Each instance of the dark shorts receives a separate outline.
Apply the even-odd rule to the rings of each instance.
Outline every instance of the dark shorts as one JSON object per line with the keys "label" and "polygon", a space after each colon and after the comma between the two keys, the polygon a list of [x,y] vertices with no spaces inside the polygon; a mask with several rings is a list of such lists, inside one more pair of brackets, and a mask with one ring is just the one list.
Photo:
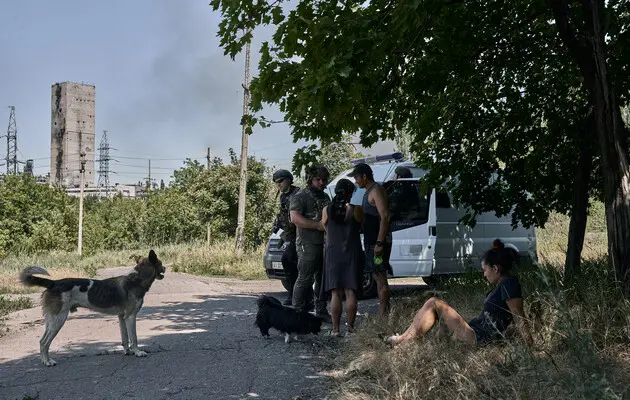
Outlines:
{"label": "dark shorts", "polygon": [[475,318],[467,323],[472,328],[475,333],[476,339],[477,344],[484,345],[490,343],[499,339],[501,335],[495,327],[488,323],[478,318]]}
{"label": "dark shorts", "polygon": [[366,246],[365,253],[365,267],[364,272],[369,273],[387,272],[389,263],[389,256],[391,253],[391,244],[385,243],[382,255],[383,261],[379,266],[374,263],[374,245]]}

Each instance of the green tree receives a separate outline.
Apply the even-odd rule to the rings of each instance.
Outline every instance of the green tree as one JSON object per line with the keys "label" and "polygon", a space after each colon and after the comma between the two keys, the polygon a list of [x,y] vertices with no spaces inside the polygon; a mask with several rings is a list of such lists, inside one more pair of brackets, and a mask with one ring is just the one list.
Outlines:
{"label": "green tree", "polygon": [[[210,3],[224,15],[219,31],[223,48],[233,57],[249,38],[237,36],[239,31],[270,23],[277,25],[272,43],[263,43],[258,75],[251,84],[253,111],[260,111],[263,103],[279,104],[297,139],[338,141],[343,132],[360,133],[361,143],[367,146],[380,139],[392,139],[400,129],[409,132],[418,165],[432,170],[429,179],[438,185],[447,182],[459,202],[469,207],[471,224],[478,213],[492,210],[502,215],[514,210],[514,222],[543,225],[552,209],[577,216],[572,245],[580,247],[589,195],[602,188],[608,205],[616,202],[609,195],[614,185],[604,179],[606,171],[616,170],[617,195],[629,190],[621,176],[627,151],[622,142],[617,148],[617,162],[610,162],[610,152],[603,151],[605,133],[613,138],[619,135],[601,127],[602,107],[585,82],[585,69],[571,61],[571,48],[557,31],[565,25],[554,10],[562,1],[509,2],[497,1],[469,2],[436,0],[419,2],[299,2],[291,12],[284,12],[279,2],[232,2],[216,0]],[[619,94],[612,94],[612,113],[618,112],[619,98],[628,98],[628,72],[623,67],[629,40],[621,40],[627,33],[628,12],[622,12],[624,2],[610,2],[604,14],[611,26],[607,45],[595,37],[603,31],[590,29],[583,15],[595,16],[592,7],[580,16],[574,6],[567,10],[571,24],[581,24],[579,40],[596,39],[594,43],[608,48],[609,60],[596,59],[614,68],[602,87],[613,84]],[[611,258],[618,274],[628,269],[622,238],[630,239],[630,224],[622,225],[630,205],[617,202],[615,214],[608,206]],[[596,160],[602,167],[598,176],[593,175]],[[582,52],[593,54],[583,42]],[[630,275],[619,275],[630,284]],[[547,22],[556,19],[556,25]]]}
{"label": "green tree", "polygon": [[334,177],[343,171],[351,167],[351,160],[364,156],[356,151],[349,135],[344,135],[340,141],[336,142],[331,142],[320,147],[315,144],[298,149],[295,154],[293,160],[293,171],[296,175],[301,176],[304,167],[313,163],[318,164],[325,165],[329,170],[331,177]]}
{"label": "green tree", "polygon": [[36,183],[34,177],[26,175],[6,175],[0,185],[0,254],[13,253],[47,251],[55,249],[68,250],[75,248],[76,244],[78,221],[78,203],[76,198],[69,197],[64,191]]}
{"label": "green tree", "polygon": [[[240,160],[230,148],[230,163],[226,165],[216,157],[212,162],[208,171],[196,162],[187,162],[186,166],[175,172],[176,179],[172,186],[182,188],[198,207],[199,219],[205,229],[205,225],[208,221],[211,225],[213,237],[228,237],[233,235],[237,224],[238,188],[240,176]],[[262,161],[250,156],[248,163],[248,175],[246,205],[246,237],[248,245],[253,245],[266,237],[270,230],[275,207],[273,195],[275,189],[271,181],[271,173]]]}

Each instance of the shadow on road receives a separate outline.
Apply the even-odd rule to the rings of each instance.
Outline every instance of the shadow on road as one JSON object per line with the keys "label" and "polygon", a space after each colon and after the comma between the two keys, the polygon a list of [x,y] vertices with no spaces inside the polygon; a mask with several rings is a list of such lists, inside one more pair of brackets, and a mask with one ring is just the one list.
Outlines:
{"label": "shadow on road", "polygon": [[[95,330],[88,340],[67,337],[61,348],[52,346],[51,356],[59,365],[48,369],[39,362],[38,340],[44,326],[35,327],[37,339],[25,349],[33,354],[20,358],[0,361],[0,398],[5,399],[22,399],[26,396],[43,399],[111,399],[115,398],[162,399],[194,398],[217,399],[241,398],[282,399],[298,397],[302,399],[319,399],[325,397],[326,387],[325,378],[318,374],[325,352],[336,340],[324,336],[306,336],[299,341],[285,344],[283,334],[273,331],[270,339],[264,339],[254,324],[257,294],[191,295],[188,301],[166,301],[157,306],[144,306],[138,315],[139,346],[150,354],[145,358],[124,356],[117,331],[118,321],[116,317],[96,313],[74,314],[67,324],[86,324]],[[393,284],[391,297],[417,296],[426,291],[426,286]],[[376,299],[362,300],[358,306],[361,313],[376,313],[379,304]],[[286,297],[286,292],[277,291],[266,293],[282,300]],[[104,325],[108,334],[99,331]]]}

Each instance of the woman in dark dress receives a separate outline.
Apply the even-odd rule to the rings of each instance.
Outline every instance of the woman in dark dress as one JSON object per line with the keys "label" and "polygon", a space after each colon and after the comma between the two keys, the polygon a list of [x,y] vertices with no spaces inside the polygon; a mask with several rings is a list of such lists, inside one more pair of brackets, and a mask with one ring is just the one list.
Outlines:
{"label": "woman in dark dress", "polygon": [[322,282],[322,292],[331,294],[330,306],[333,328],[330,336],[340,337],[340,325],[342,306],[341,296],[345,291],[346,301],[346,313],[348,333],[353,333],[357,309],[357,298],[356,294],[360,286],[360,274],[362,270],[363,254],[360,238],[360,210],[349,204],[350,200],[355,189],[355,185],[349,179],[341,179],[336,185],[334,198],[329,206],[323,210],[321,222],[326,232],[324,268]]}

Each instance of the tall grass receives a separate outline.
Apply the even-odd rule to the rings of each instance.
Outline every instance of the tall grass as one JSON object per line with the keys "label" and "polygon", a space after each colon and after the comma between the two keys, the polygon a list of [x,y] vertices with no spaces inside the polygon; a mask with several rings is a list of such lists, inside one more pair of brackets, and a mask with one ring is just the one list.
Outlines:
{"label": "tall grass", "polygon": [[[226,276],[248,279],[261,279],[265,277],[262,261],[265,248],[261,246],[253,250],[248,250],[239,255],[234,251],[234,242],[230,240],[222,240],[214,243],[209,247],[204,243],[197,243],[159,246],[154,249],[163,263],[174,271],[203,275]],[[148,256],[149,248],[138,249],[121,251],[102,251],[94,255],[83,257],[79,257],[76,253],[55,251],[29,255],[9,256],[0,262],[0,294],[15,293],[28,293],[41,290],[37,288],[25,288],[20,285],[17,278],[20,270],[29,265],[43,265],[55,279],[67,277],[94,277],[98,269],[104,268],[135,265],[130,256],[135,255]]]}
{"label": "tall grass", "polygon": [[480,272],[471,270],[463,276],[445,281],[438,292],[407,291],[392,300],[392,312],[388,318],[370,318],[362,324],[356,335],[342,348],[340,357],[331,357],[330,367],[334,382],[333,396],[340,399],[496,399],[507,398],[530,399],[618,399],[630,397],[630,302],[623,297],[621,287],[615,282],[605,256],[606,244],[604,224],[596,218],[590,221],[585,248],[581,277],[570,283],[562,283],[561,266],[564,260],[568,222],[565,217],[554,216],[546,229],[539,229],[537,237],[540,265],[519,272],[525,298],[525,310],[536,343],[531,348],[519,341],[513,330],[508,329],[505,339],[498,343],[473,349],[453,340],[440,329],[434,329],[424,339],[392,348],[384,344],[383,338],[394,333],[402,333],[410,324],[416,312],[429,296],[442,297],[468,320],[481,312],[483,299],[490,289]]}

